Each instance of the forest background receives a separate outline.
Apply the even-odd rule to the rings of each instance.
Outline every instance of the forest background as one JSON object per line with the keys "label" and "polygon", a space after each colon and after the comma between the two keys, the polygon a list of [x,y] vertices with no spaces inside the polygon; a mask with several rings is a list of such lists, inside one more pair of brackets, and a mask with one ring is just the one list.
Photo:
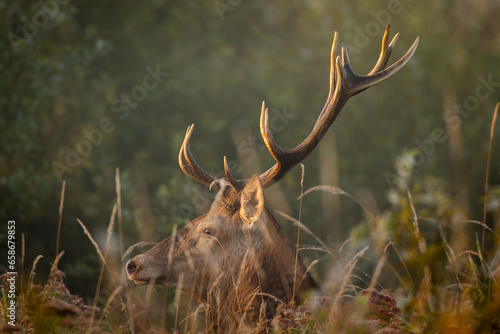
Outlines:
{"label": "forest background", "polygon": [[[67,0],[0,1],[0,200],[0,222],[15,219],[18,241],[24,233],[27,269],[38,254],[45,256],[38,264],[37,280],[44,281],[55,255],[62,181],[66,183],[59,249],[66,251],[58,266],[65,272],[70,290],[91,302],[101,266],[99,258],[76,219],[80,219],[103,246],[111,211],[116,200],[115,177],[118,167],[121,189],[124,248],[140,241],[159,241],[170,234],[174,225],[181,226],[206,210],[212,195],[181,172],[176,159],[188,125],[196,124],[191,147],[198,162],[210,173],[222,175],[224,154],[231,161],[238,176],[248,177],[265,169],[273,163],[259,136],[260,105],[264,100],[272,116],[276,141],[284,148],[294,147],[308,135],[327,97],[330,47],[335,29],[340,34],[340,46],[347,46],[354,71],[365,75],[377,60],[385,25],[391,24],[392,34],[401,33],[391,61],[398,59],[420,35],[420,44],[410,63],[390,79],[350,100],[318,148],[305,161],[304,189],[320,184],[336,186],[353,195],[372,212],[381,214],[397,205],[400,188],[417,189],[422,195],[416,199],[415,206],[446,210],[450,222],[467,218],[482,221],[485,197],[485,171],[491,120],[495,105],[500,99],[500,2],[492,0],[440,1],[332,1],[310,0],[278,1],[194,1],[163,0],[80,2]],[[331,247],[338,247],[354,233],[366,234],[364,211],[351,199],[318,192],[303,198],[301,220]],[[297,218],[299,210],[300,167],[267,192],[267,205]],[[486,222],[500,234],[500,154],[500,135],[493,138]],[[6,229],[0,232],[1,263],[5,262]],[[120,257],[117,234],[113,236],[110,256]],[[324,255],[312,252],[307,256],[324,260],[317,270],[330,265]],[[475,228],[468,226],[459,232],[474,239]],[[288,235],[295,235],[290,224],[279,220]]]}

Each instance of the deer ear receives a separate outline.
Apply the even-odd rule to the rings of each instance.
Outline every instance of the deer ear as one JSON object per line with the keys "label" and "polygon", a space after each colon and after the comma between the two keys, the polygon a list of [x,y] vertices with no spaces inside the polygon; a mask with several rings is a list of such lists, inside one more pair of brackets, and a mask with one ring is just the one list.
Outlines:
{"label": "deer ear", "polygon": [[241,193],[240,203],[241,207],[240,212],[240,218],[247,224],[251,225],[259,218],[262,213],[264,206],[264,195],[259,176],[255,173],[244,188]]}

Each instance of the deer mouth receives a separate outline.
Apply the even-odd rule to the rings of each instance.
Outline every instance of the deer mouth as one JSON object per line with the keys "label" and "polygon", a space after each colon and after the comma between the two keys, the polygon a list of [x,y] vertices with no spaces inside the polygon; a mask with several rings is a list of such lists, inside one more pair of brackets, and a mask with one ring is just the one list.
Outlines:
{"label": "deer mouth", "polygon": [[165,275],[161,275],[161,276],[155,278],[145,279],[132,279],[136,285],[140,285],[159,284],[164,284],[165,280]]}

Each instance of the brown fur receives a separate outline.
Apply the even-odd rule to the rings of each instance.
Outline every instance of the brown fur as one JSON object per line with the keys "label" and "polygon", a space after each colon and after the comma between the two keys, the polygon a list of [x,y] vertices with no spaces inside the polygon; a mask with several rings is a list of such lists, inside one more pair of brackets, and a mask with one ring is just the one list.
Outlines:
{"label": "brown fur", "polygon": [[[267,318],[272,318],[278,305],[291,302],[292,298],[298,300],[304,291],[316,287],[316,283],[306,271],[304,264],[299,257],[295,275],[295,259],[296,249],[282,232],[280,227],[269,211],[263,207],[263,197],[260,182],[257,176],[238,194],[231,188],[222,188],[209,213],[194,220],[180,230],[145,253],[134,257],[127,265],[129,278],[140,284],[156,283],[182,289],[205,305],[206,331],[225,331],[234,329],[241,323],[254,323]],[[183,281],[179,283],[180,273],[183,273]],[[293,293],[294,279],[297,284]],[[207,229],[214,234],[208,236]]]}

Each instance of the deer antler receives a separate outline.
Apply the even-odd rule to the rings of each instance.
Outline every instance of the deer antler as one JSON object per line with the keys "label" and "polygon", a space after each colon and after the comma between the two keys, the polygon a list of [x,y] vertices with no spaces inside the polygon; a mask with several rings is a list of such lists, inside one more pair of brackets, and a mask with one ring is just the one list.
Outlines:
{"label": "deer antler", "polygon": [[[419,39],[418,37],[405,55],[391,66],[386,68],[389,58],[399,35],[397,33],[389,45],[388,40],[390,29],[390,24],[386,29],[382,41],[381,53],[377,62],[372,70],[365,76],[357,75],[352,71],[346,49],[342,47],[341,56],[336,56],[338,40],[338,35],[335,31],[331,54],[330,85],[328,98],[310,134],[303,142],[293,149],[285,150],[279,147],[274,140],[270,129],[268,111],[263,101],[261,113],[260,124],[261,134],[270,153],[276,159],[276,164],[260,175],[262,186],[267,187],[275,183],[285,176],[288,171],[308,156],[321,140],[349,98],[386,79],[395,73],[407,63],[413,55],[417,47]],[[192,156],[189,146],[194,124],[188,128],[179,156],[179,162],[182,170],[194,180],[205,185],[210,186],[216,179],[201,168]],[[237,180],[230,173],[226,157],[224,157],[224,168],[227,181],[237,190],[241,190],[249,180]]]}

